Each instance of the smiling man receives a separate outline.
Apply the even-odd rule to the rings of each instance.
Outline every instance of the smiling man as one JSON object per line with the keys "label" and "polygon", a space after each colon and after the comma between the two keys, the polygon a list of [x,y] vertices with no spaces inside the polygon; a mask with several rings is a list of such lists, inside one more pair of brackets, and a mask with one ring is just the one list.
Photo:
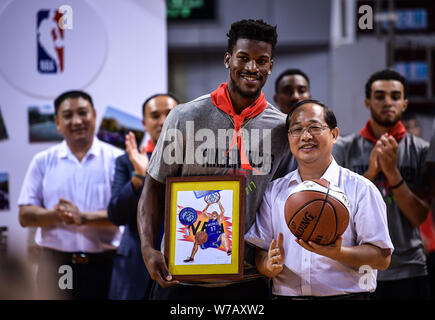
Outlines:
{"label": "smiling man", "polygon": [[[323,104],[314,100],[303,100],[296,104],[287,117],[288,139],[291,151],[298,164],[298,168],[285,176],[270,183],[266,191],[254,225],[245,236],[246,240],[257,246],[256,262],[260,272],[273,280],[273,292],[275,299],[305,299],[309,300],[324,299],[340,300],[367,299],[376,286],[376,269],[384,269],[388,267],[393,247],[388,233],[385,208],[381,195],[374,185],[363,177],[337,165],[331,153],[339,132],[335,116],[332,111]],[[284,220],[284,207],[290,193],[300,182],[312,179],[325,179],[331,184],[340,187],[348,197],[351,209],[349,213],[351,222],[341,237],[332,244],[322,246],[312,242],[306,243],[292,234]],[[361,287],[359,270],[361,266],[370,266],[372,270],[367,275],[367,286]]]}
{"label": "smiling man", "polygon": [[[267,283],[255,269],[253,248],[245,245],[245,280],[240,282],[225,280],[209,283],[180,283],[171,277],[162,252],[154,249],[157,235],[164,213],[166,177],[200,175],[229,175],[235,172],[245,174],[247,184],[255,185],[254,189],[246,195],[245,212],[245,231],[251,226],[255,219],[255,213],[260,204],[265,188],[270,181],[285,174],[292,163],[289,149],[285,139],[285,115],[268,103],[261,90],[272,71],[274,50],[277,40],[276,27],[272,27],[261,20],[242,20],[232,24],[228,34],[228,46],[224,56],[224,65],[228,70],[228,78],[215,91],[173,109],[166,120],[161,135],[151,159],[138,209],[138,223],[144,261],[152,278],[157,281],[151,297],[158,300],[200,299],[267,299],[268,295]],[[175,140],[175,150],[181,151],[181,162],[169,163],[165,149]],[[195,155],[194,160],[188,161],[190,155]],[[193,122],[194,128],[188,124]],[[262,161],[258,161],[261,155]]]}
{"label": "smiling man", "polygon": [[[369,298],[369,292],[376,288],[376,269],[384,269],[388,267],[393,247],[388,233],[385,206],[379,192],[373,184],[363,177],[337,165],[331,153],[339,132],[335,115],[328,107],[316,100],[303,100],[296,104],[287,117],[288,140],[291,151],[298,164],[298,168],[285,176],[270,183],[266,191],[255,223],[245,236],[246,240],[257,246],[256,259],[258,270],[267,277],[272,278],[273,285],[272,292],[275,299],[282,300],[292,299],[305,300],[329,299],[334,300],[364,300]],[[310,241],[306,243],[292,234],[284,221],[284,206],[291,191],[301,182],[312,179],[323,179],[341,188],[348,197],[350,205],[350,223],[345,232],[332,244],[322,246]],[[367,276],[367,286],[360,286],[361,275],[359,271],[362,265],[371,269]]]}
{"label": "smiling man", "polygon": [[419,231],[419,227],[425,220],[428,214],[429,206],[425,200],[428,190],[426,162],[425,161],[428,148],[428,143],[421,139],[407,133],[400,120],[408,105],[407,94],[407,83],[404,77],[392,70],[383,70],[373,74],[366,83],[366,95],[365,104],[370,113],[370,118],[367,123],[358,134],[353,134],[339,139],[334,147],[333,153],[337,163],[358,173],[363,175],[375,183],[383,196],[387,207],[388,227],[395,250],[392,256],[391,266],[386,270],[378,273],[378,287],[374,295],[374,299],[417,299],[428,298],[429,292],[426,262],[423,244]]}
{"label": "smiling man", "polygon": [[[38,285],[59,293],[59,297],[78,299],[107,299],[113,257],[120,238],[120,229],[109,222],[106,209],[110,199],[110,189],[113,179],[116,157],[122,154],[121,150],[98,140],[95,136],[96,114],[91,97],[87,93],[80,91],[70,91],[62,94],[55,101],[55,123],[64,138],[63,142],[37,154],[32,160],[26,174],[18,201],[20,224],[24,227],[38,227],[35,238],[36,243],[43,248],[38,273]],[[60,290],[58,268],[63,265],[71,266],[73,283],[70,289]],[[54,269],[50,268],[49,262],[53,262]]]}

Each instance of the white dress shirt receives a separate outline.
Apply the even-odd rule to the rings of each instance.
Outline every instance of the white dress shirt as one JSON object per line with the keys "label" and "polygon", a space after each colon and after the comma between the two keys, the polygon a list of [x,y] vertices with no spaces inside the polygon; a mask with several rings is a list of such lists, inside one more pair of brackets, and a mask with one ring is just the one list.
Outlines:
{"label": "white dress shirt", "polygon": [[[39,206],[52,210],[61,197],[73,203],[83,212],[93,212],[107,209],[111,195],[111,184],[113,180],[115,167],[115,159],[124,153],[123,151],[95,138],[91,147],[80,163],[74,156],[65,141],[37,154],[32,160],[26,174],[18,201],[18,205],[32,205]],[[44,227],[38,227],[35,236],[35,242],[41,246],[67,252],[82,252],[95,253],[113,249],[119,245],[121,235],[118,227],[75,226],[75,225],[60,224]]]}
{"label": "white dress shirt", "polygon": [[[305,249],[295,242],[295,237],[285,223],[284,208],[285,202],[292,189],[302,182],[299,172],[295,170],[285,176],[270,183],[266,191],[254,224],[244,237],[246,241],[265,250],[269,248],[272,239],[277,239],[278,233],[282,232],[284,236],[284,242],[285,258],[283,271],[273,278],[273,294],[284,296],[320,296],[339,295],[358,292],[374,291],[376,287],[376,269],[366,274],[359,270],[334,260],[309,251]],[[342,189],[348,198],[350,205],[350,217],[349,224],[343,235],[342,246],[354,246],[367,243],[382,248],[387,248],[393,251],[393,247],[389,235],[386,214],[386,207],[381,195],[378,190],[368,179],[340,166],[333,160],[321,178],[326,180]]]}

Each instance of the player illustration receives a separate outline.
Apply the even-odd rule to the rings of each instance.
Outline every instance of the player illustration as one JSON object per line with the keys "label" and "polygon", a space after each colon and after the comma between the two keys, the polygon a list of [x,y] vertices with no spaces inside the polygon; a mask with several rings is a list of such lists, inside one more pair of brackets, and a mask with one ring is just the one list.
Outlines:
{"label": "player illustration", "polygon": [[[201,246],[201,249],[214,248],[219,248],[221,245],[223,243],[228,256],[231,255],[231,251],[228,239],[224,231],[221,227],[223,221],[224,213],[224,209],[219,199],[215,200],[213,197],[209,197],[205,199],[207,204],[201,213],[203,215],[208,219],[205,230],[197,232],[195,236],[195,241],[191,253],[190,257],[184,260],[185,263],[192,262],[194,261],[194,257],[198,250],[198,247]],[[220,215],[215,210],[211,214],[206,211],[212,203],[217,203],[220,209]]]}

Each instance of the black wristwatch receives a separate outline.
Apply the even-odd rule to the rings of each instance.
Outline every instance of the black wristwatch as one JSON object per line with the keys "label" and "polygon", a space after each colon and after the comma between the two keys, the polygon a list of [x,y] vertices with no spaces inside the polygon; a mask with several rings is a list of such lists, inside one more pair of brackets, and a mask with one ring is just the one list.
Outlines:
{"label": "black wristwatch", "polygon": [[132,173],[133,176],[138,178],[142,180],[146,179],[144,178],[146,177],[142,175],[137,173],[134,171]]}

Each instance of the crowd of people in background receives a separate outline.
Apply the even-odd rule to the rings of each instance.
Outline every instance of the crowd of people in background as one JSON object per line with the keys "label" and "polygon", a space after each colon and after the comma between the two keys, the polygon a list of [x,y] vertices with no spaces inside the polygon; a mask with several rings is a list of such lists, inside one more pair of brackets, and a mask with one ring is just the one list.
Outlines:
{"label": "crowd of people in background", "polygon": [[[142,106],[144,129],[151,138],[139,145],[133,133],[125,135],[125,152],[100,140],[95,136],[96,112],[91,95],[82,91],[67,91],[55,99],[55,123],[64,141],[35,155],[28,168],[18,201],[20,224],[24,227],[36,227],[35,243],[42,248],[36,279],[37,289],[59,299],[191,300],[240,299],[428,299],[435,296],[435,247],[434,224],[431,211],[435,203],[435,134],[430,144],[421,138],[416,118],[407,116],[407,80],[394,70],[375,70],[366,83],[364,104],[371,115],[364,127],[349,135],[341,136],[332,107],[314,99],[308,75],[298,69],[287,69],[276,77],[273,104],[264,96],[262,89],[273,70],[277,33],[276,28],[261,20],[241,20],[232,24],[228,34],[228,46],[223,62],[229,77],[212,92],[190,102],[182,103],[171,93],[157,93],[146,99]],[[161,249],[164,230],[165,181],[167,177],[198,175],[228,175],[233,168],[212,164],[228,162],[219,158],[208,166],[194,163],[168,164],[165,160],[165,149],[172,140],[166,136],[169,129],[177,129],[186,137],[186,121],[194,121],[195,133],[204,128],[214,131],[234,129],[233,143],[225,148],[237,150],[240,168],[247,180],[255,182],[256,192],[246,195],[245,226],[246,230],[244,280],[182,283],[172,278]],[[283,235],[280,215],[284,209],[285,194],[304,180],[321,178],[344,189],[351,203],[351,222],[346,233],[331,245],[314,246]],[[255,130],[271,133],[272,146],[264,151],[270,156],[269,171],[258,175],[246,155],[242,134]],[[358,284],[360,265],[370,265],[374,269],[372,286],[361,288]],[[65,265],[70,266],[74,275],[72,288],[60,286],[58,269]],[[176,140],[184,158],[190,151],[182,140]],[[227,157],[228,153],[216,152],[217,157]],[[203,141],[191,141],[196,149]],[[260,138],[259,145],[267,144]]]}

